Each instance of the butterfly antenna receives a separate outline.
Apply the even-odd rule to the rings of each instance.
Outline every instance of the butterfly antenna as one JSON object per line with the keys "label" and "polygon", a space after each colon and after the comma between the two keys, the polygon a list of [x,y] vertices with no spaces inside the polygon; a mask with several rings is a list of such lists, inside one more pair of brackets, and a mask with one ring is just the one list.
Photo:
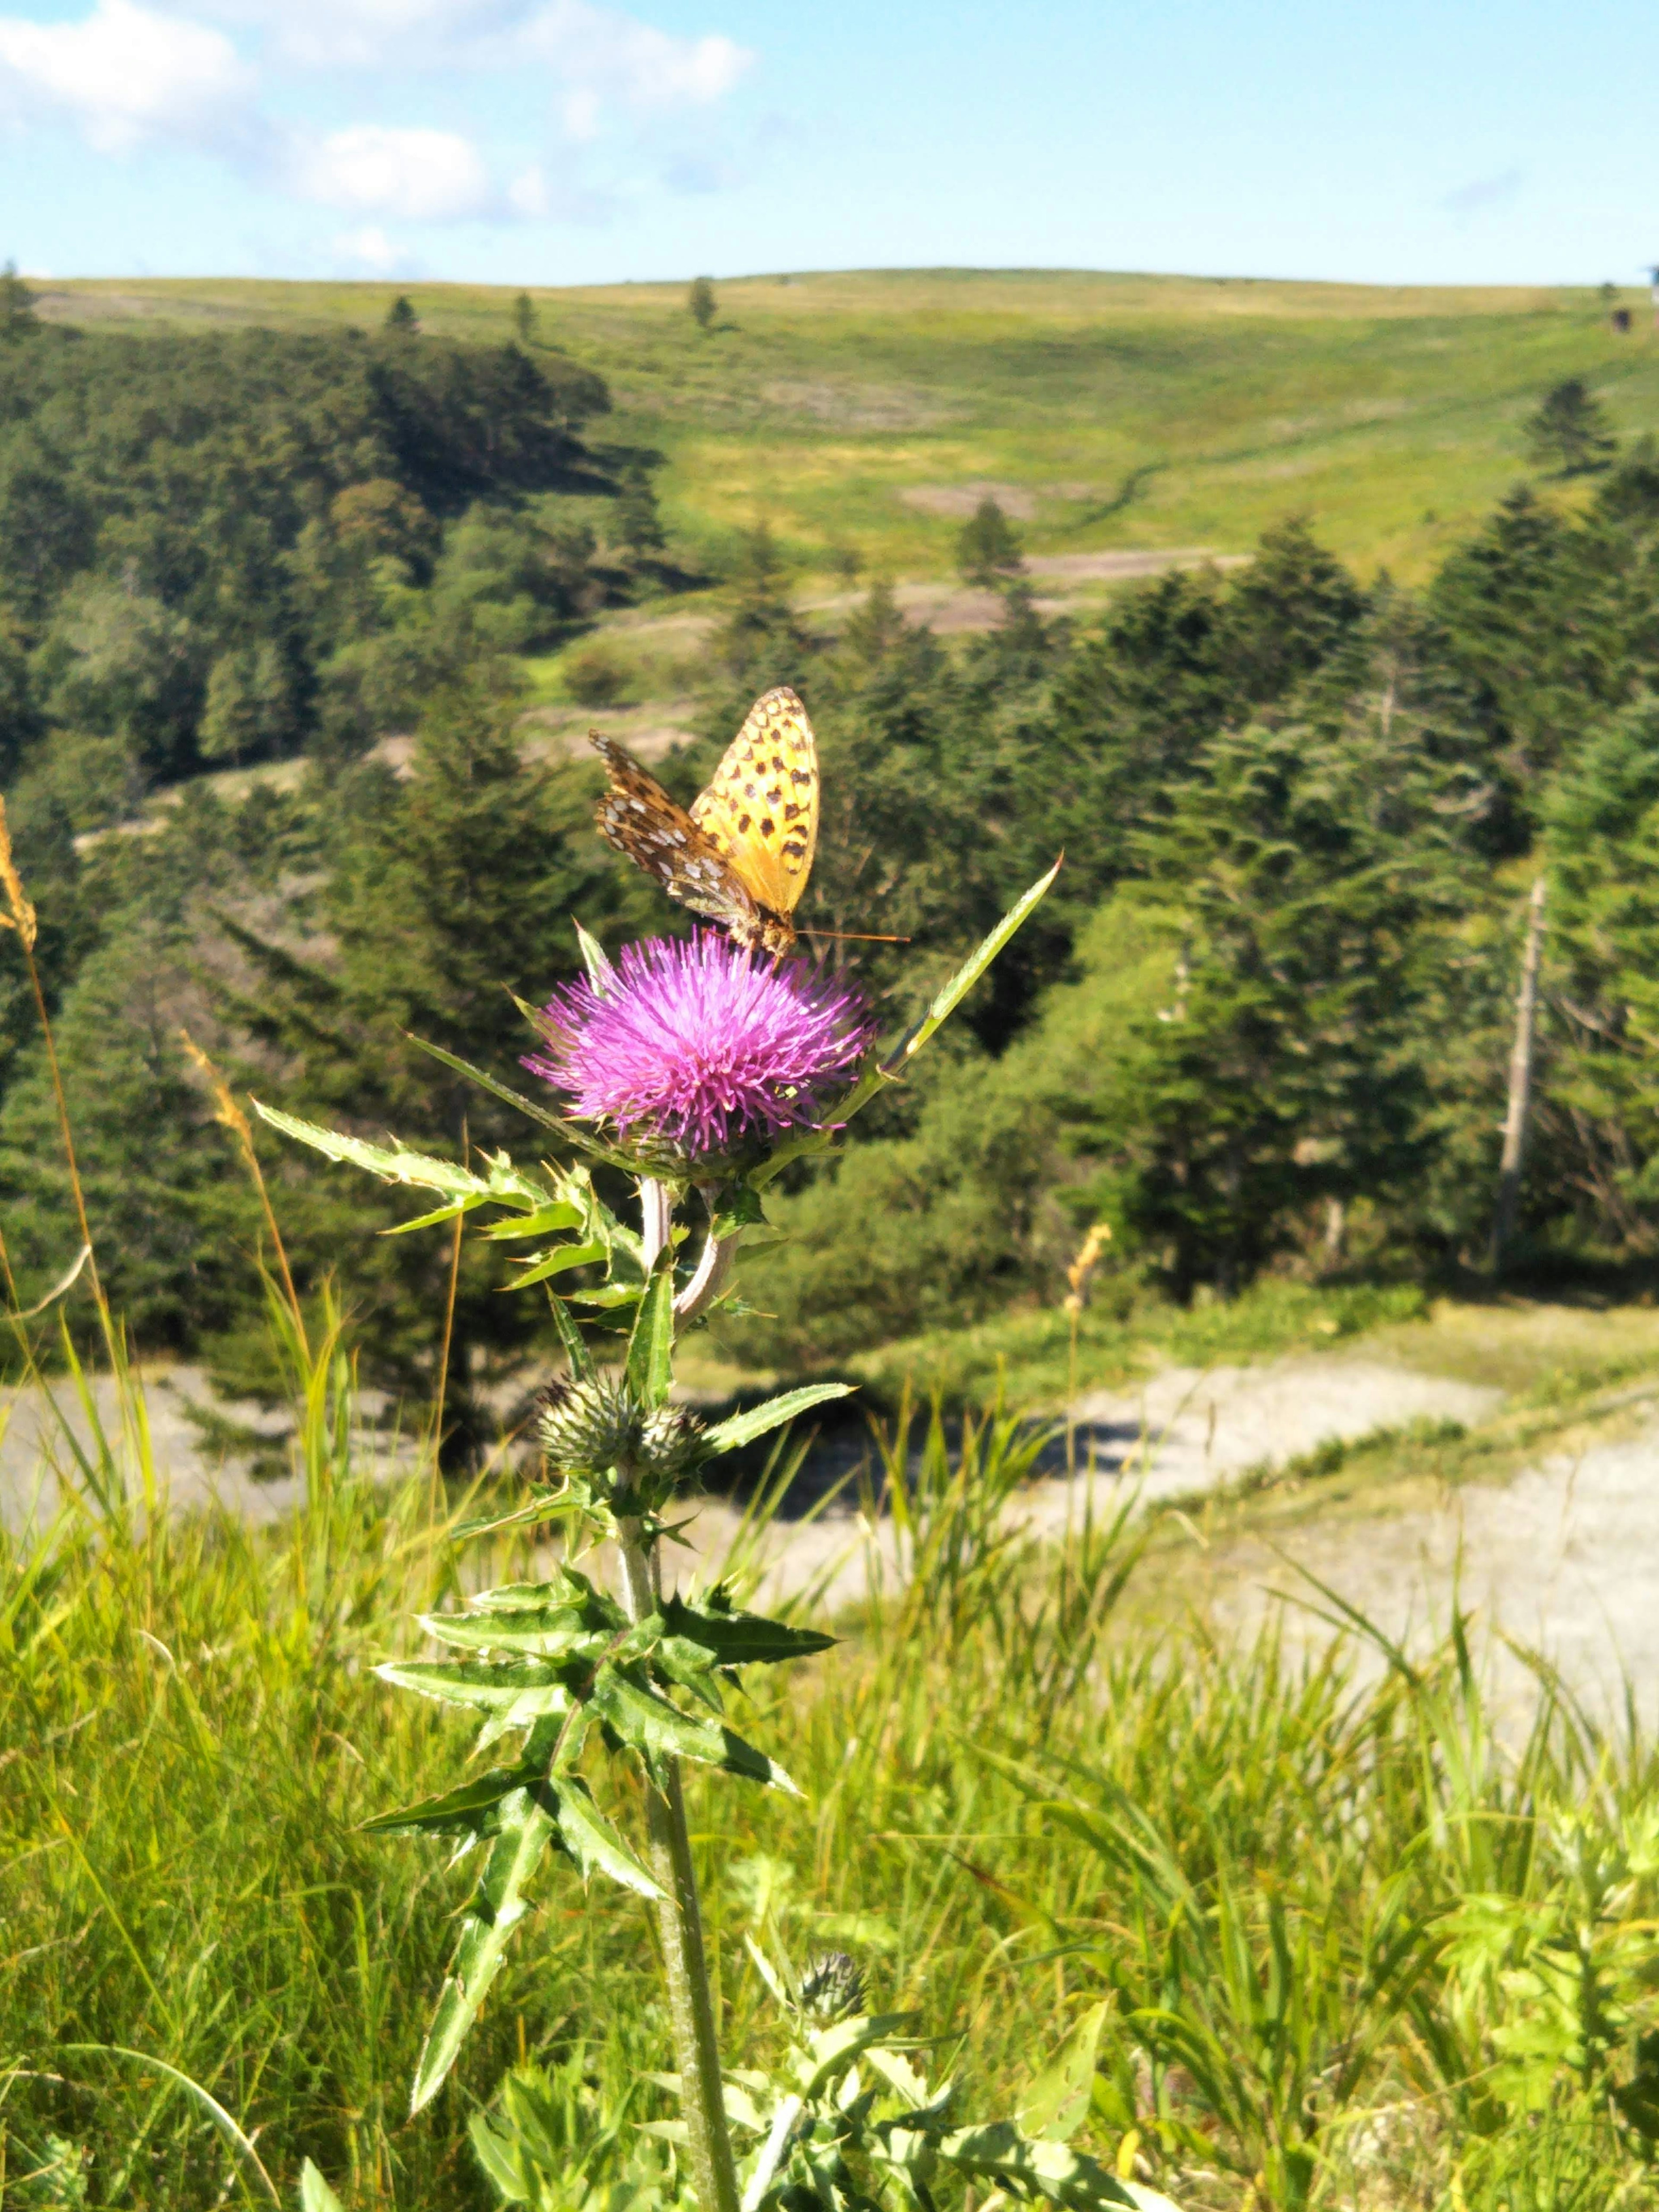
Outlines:
{"label": "butterfly antenna", "polygon": [[830,932],[804,927],[799,933],[816,938],[836,941],[857,941],[903,944],[912,941],[908,936],[878,935],[860,933]]}

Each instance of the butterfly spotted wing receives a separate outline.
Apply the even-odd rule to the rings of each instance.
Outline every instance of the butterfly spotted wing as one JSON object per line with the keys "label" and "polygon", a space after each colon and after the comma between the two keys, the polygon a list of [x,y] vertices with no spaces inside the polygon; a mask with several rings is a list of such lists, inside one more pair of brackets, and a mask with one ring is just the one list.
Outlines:
{"label": "butterfly spotted wing", "polygon": [[815,744],[804,709],[793,692],[780,688],[757,701],[709,785],[688,814],[624,749],[594,732],[592,740],[605,763],[610,785],[599,801],[595,819],[606,840],[652,876],[678,902],[725,927],[737,944],[781,954],[795,943],[791,916],[807,880],[816,842],[818,786]]}
{"label": "butterfly spotted wing", "polygon": [[678,902],[725,927],[738,943],[750,946],[760,941],[763,921],[746,886],[708,836],[623,747],[593,732],[592,740],[605,763],[610,782],[596,809],[597,827],[610,843],[655,879]]}
{"label": "butterfly spotted wing", "polygon": [[736,871],[764,914],[787,925],[807,884],[815,851],[818,815],[819,781],[814,737],[802,703],[793,690],[780,686],[757,700],[713,778],[691,809],[691,817]]}

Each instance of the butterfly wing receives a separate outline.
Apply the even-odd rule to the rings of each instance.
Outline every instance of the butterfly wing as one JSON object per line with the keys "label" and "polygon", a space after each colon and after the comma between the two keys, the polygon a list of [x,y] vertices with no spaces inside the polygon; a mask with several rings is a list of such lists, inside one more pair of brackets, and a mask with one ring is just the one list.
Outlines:
{"label": "butterfly wing", "polygon": [[780,687],[757,699],[713,778],[691,809],[691,820],[738,875],[762,911],[787,921],[805,888],[815,854],[819,809],[819,778],[814,735],[802,703],[793,690]]}
{"label": "butterfly wing", "polygon": [[761,919],[746,884],[710,837],[625,749],[594,732],[590,738],[605,763],[610,784],[598,802],[595,818],[600,832],[612,846],[658,881],[672,897],[696,912],[725,926],[739,945],[752,945],[760,938]]}

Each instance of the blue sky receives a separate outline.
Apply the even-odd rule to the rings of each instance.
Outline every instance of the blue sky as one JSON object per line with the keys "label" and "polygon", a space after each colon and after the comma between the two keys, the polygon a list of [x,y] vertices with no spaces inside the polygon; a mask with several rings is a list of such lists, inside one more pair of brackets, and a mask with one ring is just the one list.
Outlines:
{"label": "blue sky", "polygon": [[1632,282],[1659,251],[1659,137],[1646,106],[1659,61],[1659,10],[1623,0],[1584,0],[1575,9],[1479,0],[1325,0],[943,6],[939,0],[0,0],[0,253],[40,274],[362,275],[550,283],[869,265],[1079,266],[1405,282]]}

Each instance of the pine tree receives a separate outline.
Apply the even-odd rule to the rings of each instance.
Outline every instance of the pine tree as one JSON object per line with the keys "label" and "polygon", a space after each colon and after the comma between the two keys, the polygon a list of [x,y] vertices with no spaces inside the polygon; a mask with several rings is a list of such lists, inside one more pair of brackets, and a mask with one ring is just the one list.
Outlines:
{"label": "pine tree", "polygon": [[1021,538],[994,496],[988,495],[981,500],[974,514],[957,535],[957,558],[959,571],[969,584],[988,588],[1001,585],[1023,572],[1024,562]]}
{"label": "pine tree", "polygon": [[[508,992],[538,1002],[576,966],[572,914],[599,934],[658,915],[646,880],[617,864],[592,827],[587,775],[526,763],[514,733],[512,698],[476,665],[432,702],[417,740],[411,781],[401,786],[374,768],[359,769],[338,795],[341,823],[323,910],[338,949],[328,966],[301,961],[239,926],[231,933],[252,963],[257,987],[224,994],[221,1012],[282,1055],[289,1073],[261,1092],[315,1118],[335,1118],[459,1156],[464,1146],[524,1152],[546,1142],[544,1133],[434,1060],[410,1039],[431,1042],[530,1091],[536,1085],[516,1065],[531,1042]],[[356,1332],[372,1378],[405,1395],[429,1392],[446,1305],[449,1248],[441,1236],[376,1238],[365,1234],[362,1187],[284,1158],[281,1171],[297,1251],[310,1278],[338,1267],[357,1308]],[[521,1356],[543,1325],[533,1301],[501,1297],[494,1255],[469,1244],[455,1306],[451,1380],[457,1454],[465,1456],[489,1429],[480,1395],[494,1375]],[[388,1225],[409,1210],[387,1200],[381,1211]]]}
{"label": "pine tree", "polygon": [[407,295],[399,295],[392,301],[385,318],[385,327],[388,331],[403,336],[413,336],[418,333],[420,327],[419,319],[411,301]]}
{"label": "pine tree", "polygon": [[15,261],[8,260],[0,270],[0,345],[18,342],[33,334],[40,327],[36,313],[36,295],[18,276]]}
{"label": "pine tree", "polygon": [[1557,1152],[1559,1181],[1574,1192],[1590,1227],[1641,1251],[1659,1247],[1659,704],[1646,696],[1594,730],[1550,795],[1545,820],[1551,886],[1546,975],[1550,1066],[1540,1122]]}
{"label": "pine tree", "polygon": [[527,349],[538,342],[538,321],[535,304],[527,292],[522,290],[516,296],[514,306],[514,331],[519,343]]}
{"label": "pine tree", "polygon": [[689,289],[687,298],[688,311],[700,331],[706,335],[712,327],[718,310],[715,292],[711,279],[704,275],[694,279]]}
{"label": "pine tree", "polygon": [[1535,464],[1567,477],[1605,468],[1618,447],[1605,409],[1592,395],[1582,378],[1567,379],[1552,388],[1525,426],[1529,453]]}
{"label": "pine tree", "polygon": [[1263,532],[1251,561],[1229,589],[1218,637],[1219,665],[1232,693],[1257,707],[1275,703],[1328,658],[1363,619],[1366,599],[1351,573],[1314,538],[1305,522],[1293,519]]}
{"label": "pine tree", "polygon": [[[199,1014],[175,933],[150,917],[128,915],[121,930],[84,961],[58,1011],[54,1029],[82,1182],[103,1285],[113,1307],[144,1347],[186,1350],[254,1295],[258,1222],[249,1194],[179,1049],[179,1024]],[[32,1038],[27,1066],[6,1096],[0,1118],[0,1198],[9,1258],[26,1301],[43,1292],[72,1261],[77,1240],[52,1079],[37,1042]]]}
{"label": "pine tree", "polygon": [[648,466],[636,459],[625,470],[617,500],[616,520],[617,536],[630,554],[638,559],[661,551],[666,542],[658,503]]}
{"label": "pine tree", "polygon": [[[1502,844],[1502,802],[1480,727],[1453,724],[1416,691],[1411,625],[1395,616],[1395,635],[1378,622],[1364,660],[1312,718],[1221,732],[1203,748],[1197,774],[1175,793],[1170,818],[1141,834],[1146,882],[1125,887],[1115,906],[1155,994],[1129,1019],[1122,1043],[1071,1109],[1079,1150],[1101,1160],[1103,1203],[1144,1246],[1164,1255],[1171,1286],[1183,1294],[1202,1281],[1235,1289],[1281,1250],[1317,1240],[1329,1207],[1389,1209],[1401,1224],[1424,1221],[1422,1197],[1443,1138],[1446,1102],[1437,1085],[1465,931]],[[1426,1224],[1425,1234],[1455,1234],[1464,1224]]]}

